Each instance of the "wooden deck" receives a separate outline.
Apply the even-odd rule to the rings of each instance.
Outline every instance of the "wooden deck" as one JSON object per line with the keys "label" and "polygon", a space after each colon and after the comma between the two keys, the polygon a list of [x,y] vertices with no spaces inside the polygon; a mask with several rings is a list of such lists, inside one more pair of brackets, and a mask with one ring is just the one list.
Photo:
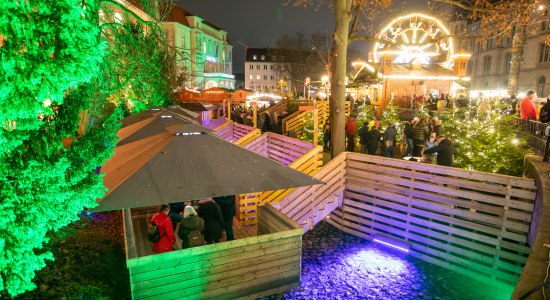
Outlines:
{"label": "wooden deck", "polygon": [[[152,208],[132,209],[132,222],[135,240],[136,251],[137,257],[141,257],[151,255],[153,255],[152,244],[147,238],[147,232],[152,216],[156,213],[157,207]],[[255,225],[239,226],[237,218],[234,218],[233,224],[233,228],[235,239],[243,239],[249,237],[256,236],[257,232],[257,226]],[[182,241],[176,234],[177,244],[180,250],[181,248]],[[222,238],[222,242],[226,241],[225,233]],[[176,233],[179,227],[179,223],[176,228]]]}

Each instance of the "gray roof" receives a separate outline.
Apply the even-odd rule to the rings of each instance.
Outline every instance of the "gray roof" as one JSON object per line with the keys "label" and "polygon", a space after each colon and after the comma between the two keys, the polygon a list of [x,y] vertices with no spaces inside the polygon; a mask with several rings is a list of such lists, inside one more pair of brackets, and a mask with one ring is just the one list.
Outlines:
{"label": "gray roof", "polygon": [[101,169],[105,175],[104,182],[108,190],[107,194],[92,211],[101,211],[148,206],[220,196],[277,190],[324,183],[277,162],[219,138],[205,131],[196,131],[204,127],[189,123],[183,125],[181,130],[174,130],[175,126],[182,125],[174,122],[177,118],[161,118],[167,111],[161,111],[152,121],[140,123],[143,127],[129,134],[118,144],[113,157]]}

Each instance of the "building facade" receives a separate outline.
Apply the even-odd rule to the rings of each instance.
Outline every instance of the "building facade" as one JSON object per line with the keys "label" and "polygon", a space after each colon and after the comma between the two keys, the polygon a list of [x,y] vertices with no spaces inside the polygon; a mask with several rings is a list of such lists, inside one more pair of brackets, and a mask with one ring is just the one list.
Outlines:
{"label": "building facade", "polygon": [[[494,96],[501,97],[508,96],[508,79],[510,68],[512,41],[512,36],[504,36],[499,40],[495,38],[471,38],[482,34],[479,27],[479,22],[469,23],[465,21],[454,22],[453,35],[467,37],[456,44],[456,47],[463,49],[472,54],[467,66],[467,74],[471,77],[470,92],[471,97],[478,97],[480,93],[486,96]],[[550,92],[547,82],[550,78],[550,46],[544,42],[550,38],[549,20],[534,19],[532,24],[527,30],[527,36],[524,46],[518,85],[520,94],[530,90],[536,91],[538,97],[546,97]],[[548,18],[548,11],[544,11],[542,18]]]}
{"label": "building facade", "polygon": [[285,94],[292,90],[292,83],[289,79],[289,72],[290,65],[286,63],[282,54],[275,49],[263,48],[248,48],[246,52],[244,81],[245,89],[251,90],[257,92],[280,94]]}
{"label": "building facade", "polygon": [[170,45],[173,45],[181,54],[178,59],[178,66],[184,69],[189,76],[186,82],[186,86],[192,88],[197,87],[201,89],[207,89],[215,87],[235,89],[235,78],[232,72],[232,53],[233,47],[229,42],[228,37],[228,33],[221,28],[179,7],[175,6],[171,11],[167,21],[162,23],[163,30]]}

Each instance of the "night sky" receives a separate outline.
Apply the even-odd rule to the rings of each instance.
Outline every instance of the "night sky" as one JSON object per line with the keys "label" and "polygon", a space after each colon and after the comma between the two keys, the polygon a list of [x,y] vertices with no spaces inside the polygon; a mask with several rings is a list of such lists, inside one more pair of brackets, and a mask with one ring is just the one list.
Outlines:
{"label": "night sky", "polygon": [[[176,0],[177,5],[202,18],[222,28],[228,32],[230,43],[234,46],[233,55],[233,73],[244,72],[244,44],[254,48],[271,47],[279,36],[284,33],[291,35],[297,32],[302,32],[308,35],[317,32],[326,32],[330,35],[334,29],[334,19],[333,12],[325,6],[319,9],[284,6],[285,0]],[[427,1],[418,0],[402,1],[394,0],[395,4],[391,13],[393,17],[410,12],[427,10]],[[366,56],[370,49],[369,45],[365,43],[356,43],[351,46]]]}

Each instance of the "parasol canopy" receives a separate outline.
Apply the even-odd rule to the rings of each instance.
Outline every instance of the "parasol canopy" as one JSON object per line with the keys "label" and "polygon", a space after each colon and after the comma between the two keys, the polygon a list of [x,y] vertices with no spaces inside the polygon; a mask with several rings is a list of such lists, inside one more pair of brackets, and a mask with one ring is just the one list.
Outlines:
{"label": "parasol canopy", "polygon": [[147,111],[123,120],[124,127],[118,131],[120,140],[112,157],[102,168],[104,175],[104,183],[108,190],[106,195],[92,211],[101,211],[150,206],[220,196],[268,191],[320,184],[323,182],[263,156],[226,141],[210,133],[211,130],[184,119],[168,110],[162,109]]}

